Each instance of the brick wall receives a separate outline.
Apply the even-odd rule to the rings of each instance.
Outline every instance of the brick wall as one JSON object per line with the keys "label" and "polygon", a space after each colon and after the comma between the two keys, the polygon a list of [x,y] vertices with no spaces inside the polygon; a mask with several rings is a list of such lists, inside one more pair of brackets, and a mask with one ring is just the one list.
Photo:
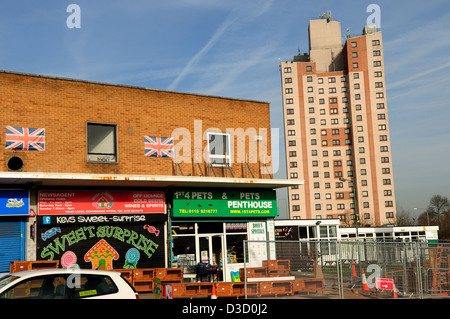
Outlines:
{"label": "brick wall", "polygon": [[[115,174],[173,175],[173,166],[171,158],[152,158],[144,156],[144,135],[163,137],[169,137],[176,128],[186,128],[191,134],[191,154],[194,155],[194,121],[199,119],[203,131],[213,127],[225,132],[227,128],[248,130],[253,127],[259,136],[259,128],[267,129],[267,152],[270,156],[270,120],[269,103],[180,93],[92,82],[8,72],[2,71],[0,75],[0,105],[1,109],[0,158],[0,171],[8,171],[7,161],[10,157],[16,155],[23,159],[24,165],[21,171],[28,172],[41,172]],[[88,163],[86,152],[86,122],[117,124],[118,130],[118,164]],[[13,151],[5,149],[5,126],[46,128],[46,148],[44,152],[32,151]],[[233,163],[233,172],[236,178],[245,176],[242,164]],[[192,163],[182,163],[183,175],[194,174]],[[255,177],[259,177],[259,163],[253,163],[251,167]],[[217,176],[222,176],[222,169],[216,169]],[[202,149],[206,148],[206,140],[202,139]],[[205,161],[200,165],[205,171]],[[175,146],[181,140],[174,139]],[[246,141],[246,153],[250,150]],[[237,141],[233,148],[237,152]]]}

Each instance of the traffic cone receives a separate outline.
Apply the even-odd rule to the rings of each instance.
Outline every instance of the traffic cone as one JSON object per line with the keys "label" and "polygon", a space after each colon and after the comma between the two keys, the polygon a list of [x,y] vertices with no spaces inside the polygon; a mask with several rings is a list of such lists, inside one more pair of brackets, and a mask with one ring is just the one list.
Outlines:
{"label": "traffic cone", "polygon": [[398,289],[396,287],[395,282],[393,285],[393,298],[398,298]]}
{"label": "traffic cone", "polygon": [[358,277],[356,271],[354,260],[351,262],[353,263],[352,268],[352,276],[353,278]]}
{"label": "traffic cone", "polygon": [[369,287],[368,286],[367,280],[363,269],[362,270],[362,290],[365,291],[370,291]]}
{"label": "traffic cone", "polygon": [[212,288],[212,292],[211,299],[217,299],[217,297],[216,293],[215,284],[213,284]]}

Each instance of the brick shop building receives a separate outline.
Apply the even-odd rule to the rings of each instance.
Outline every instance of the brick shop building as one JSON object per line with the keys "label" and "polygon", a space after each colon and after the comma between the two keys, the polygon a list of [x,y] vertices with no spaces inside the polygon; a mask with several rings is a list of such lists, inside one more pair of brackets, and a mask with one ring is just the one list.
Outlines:
{"label": "brick shop building", "polygon": [[[1,125],[0,186],[2,206],[0,210],[0,237],[6,238],[0,245],[0,271],[7,271],[11,260],[59,260],[61,266],[100,269],[160,267],[181,266],[180,254],[186,260],[202,261],[221,265],[228,270],[235,264],[242,263],[242,240],[257,234],[267,240],[277,211],[274,189],[291,185],[288,181],[272,179],[269,103],[264,102],[193,94],[4,71],[0,71],[0,105],[2,109]],[[265,230],[256,232],[252,228]]]}

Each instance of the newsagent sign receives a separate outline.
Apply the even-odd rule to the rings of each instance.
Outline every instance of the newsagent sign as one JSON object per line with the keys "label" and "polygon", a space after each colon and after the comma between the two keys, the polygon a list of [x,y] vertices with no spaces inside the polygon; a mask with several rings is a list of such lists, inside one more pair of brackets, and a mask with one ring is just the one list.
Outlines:
{"label": "newsagent sign", "polygon": [[64,191],[39,191],[38,198],[38,215],[68,215],[91,214],[133,214],[156,213],[165,213],[164,191],[74,191],[66,190]]}
{"label": "newsagent sign", "polygon": [[242,190],[228,189],[224,190],[198,189],[191,188],[189,189],[175,189],[173,193],[173,217],[276,217],[278,213],[276,202],[276,193],[272,190]]}

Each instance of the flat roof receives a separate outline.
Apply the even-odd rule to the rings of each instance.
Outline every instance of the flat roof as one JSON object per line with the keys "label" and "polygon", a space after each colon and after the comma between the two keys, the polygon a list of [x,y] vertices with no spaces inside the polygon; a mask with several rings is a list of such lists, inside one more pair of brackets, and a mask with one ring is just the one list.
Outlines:
{"label": "flat roof", "polygon": [[25,186],[35,184],[46,187],[63,186],[75,187],[82,186],[105,187],[157,187],[161,188],[176,187],[203,187],[226,188],[257,188],[274,189],[287,187],[297,185],[304,185],[302,180],[274,179],[232,178],[226,177],[182,176],[160,175],[138,175],[116,174],[90,174],[82,173],[78,174],[66,173],[21,172],[0,172],[0,184],[11,186]]}
{"label": "flat roof", "polygon": [[10,71],[4,70],[0,70],[0,73],[16,75],[23,76],[43,78],[47,79],[67,81],[83,83],[118,87],[134,89],[151,91],[168,93],[188,95],[203,97],[232,100],[248,102],[270,104],[270,102],[266,101],[260,101],[256,100],[235,98],[229,97],[209,95],[205,94],[201,94],[185,92],[173,91],[169,90],[157,89],[143,87],[127,85],[102,82],[84,80],[54,76],[33,74],[20,72]]}

